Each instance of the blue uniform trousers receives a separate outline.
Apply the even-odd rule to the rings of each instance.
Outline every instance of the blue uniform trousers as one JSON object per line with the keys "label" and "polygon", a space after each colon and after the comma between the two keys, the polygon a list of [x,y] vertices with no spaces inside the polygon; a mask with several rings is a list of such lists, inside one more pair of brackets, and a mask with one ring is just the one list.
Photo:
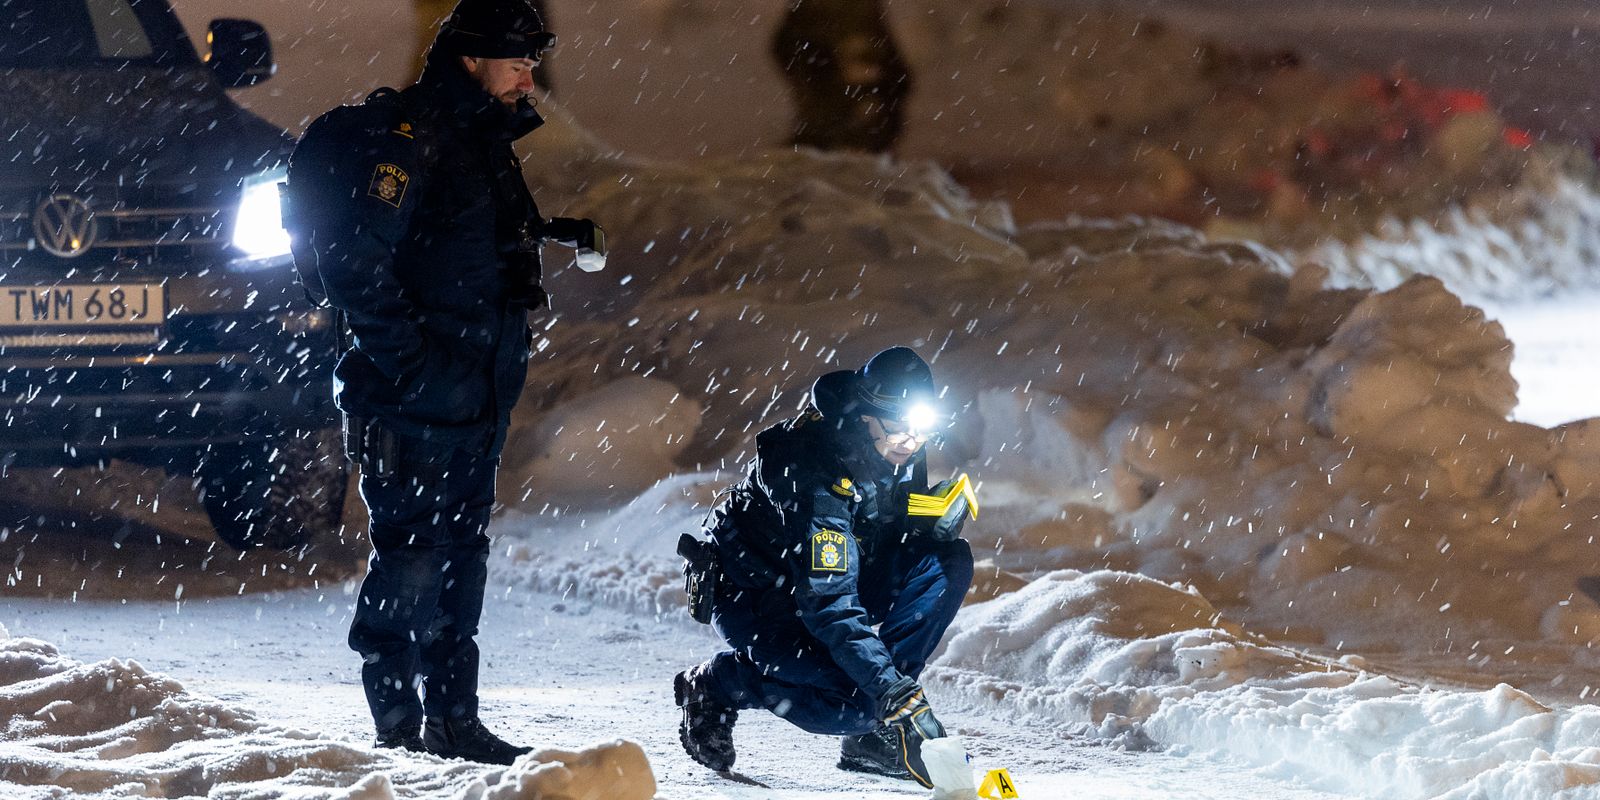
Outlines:
{"label": "blue uniform trousers", "polygon": [[[759,593],[724,585],[714,608],[712,624],[732,649],[719,653],[710,661],[711,686],[725,704],[740,709],[765,708],[810,733],[850,736],[870,732],[881,724],[875,698],[867,697],[835,662],[825,646],[806,629],[789,594],[782,589]],[[973,578],[973,556],[965,540],[927,545],[914,540],[875,555],[861,565],[859,597],[900,673],[917,679],[961,605]]]}
{"label": "blue uniform trousers", "polygon": [[481,615],[490,541],[485,533],[492,507],[498,459],[480,452],[398,435],[394,474],[388,478],[363,473],[359,487],[370,512],[370,536],[374,550],[362,585],[347,641],[363,657],[362,682],[378,731],[420,726],[424,716],[450,718],[476,717],[479,654],[475,639]]}

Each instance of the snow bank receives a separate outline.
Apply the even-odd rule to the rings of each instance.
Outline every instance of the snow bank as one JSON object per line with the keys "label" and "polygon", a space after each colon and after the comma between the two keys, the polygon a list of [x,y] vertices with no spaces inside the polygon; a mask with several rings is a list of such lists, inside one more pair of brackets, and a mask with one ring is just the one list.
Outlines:
{"label": "snow bank", "polygon": [[580,752],[545,750],[525,756],[509,769],[491,772],[461,792],[459,800],[648,800],[655,796],[656,786],[646,755],[638,744],[622,740],[592,746]]}
{"label": "snow bank", "polygon": [[630,501],[615,508],[565,514],[547,502],[538,513],[510,512],[492,522],[492,531],[504,541],[504,556],[490,560],[491,577],[496,583],[620,606],[655,615],[683,608],[686,603],[675,546],[679,533],[698,531],[703,515],[719,490],[733,480],[733,475],[713,472],[677,475],[666,478]]}
{"label": "snow bank", "polygon": [[1563,290],[1594,288],[1600,281],[1600,198],[1591,182],[1574,176],[1534,173],[1512,188],[1448,209],[1432,218],[1386,219],[1374,233],[1347,241],[1329,240],[1295,255],[1297,261],[1323,265],[1337,284],[1390,289],[1413,275],[1426,274],[1441,278],[1451,289],[1468,297],[1508,301],[1551,296]]}
{"label": "snow bank", "polygon": [[573,752],[550,750],[528,755],[509,769],[487,771],[480,765],[393,753],[259,722],[250,714],[187,691],[174,679],[148,672],[136,662],[115,659],[86,665],[66,657],[45,641],[10,637],[0,628],[0,794],[9,797],[69,794],[75,797],[254,797],[377,800],[423,796],[469,800],[581,800],[650,798],[655,792],[654,778],[641,749],[630,742],[612,742]]}
{"label": "snow bank", "polygon": [[1423,688],[1361,670],[1359,658],[1336,662],[1311,659],[1245,634],[1194,592],[1128,573],[1059,571],[1042,576],[1019,591],[964,611],[951,630],[944,652],[929,670],[930,680],[1134,746],[1160,744],[1242,760],[1331,791],[1386,798],[1492,798],[1513,800],[1600,796],[1600,707],[1553,709],[1504,684],[1482,693]]}

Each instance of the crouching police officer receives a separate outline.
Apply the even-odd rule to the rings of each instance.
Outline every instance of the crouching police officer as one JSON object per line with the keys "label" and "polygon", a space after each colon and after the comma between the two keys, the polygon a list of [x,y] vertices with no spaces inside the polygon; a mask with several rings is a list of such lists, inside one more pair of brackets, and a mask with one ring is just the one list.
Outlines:
{"label": "crouching police officer", "polygon": [[539,249],[546,239],[574,246],[591,267],[604,238],[592,221],[541,218],[510,144],[543,123],[528,99],[535,88],[531,71],[554,40],[529,0],[463,0],[440,29],[418,83],[402,91],[379,89],[360,106],[337,108],[312,124],[292,159],[285,205],[298,268],[309,292],[343,312],[352,339],[335,370],[336,400],[346,415],[346,453],[361,466],[361,493],[370,510],[373,552],[349,634],[349,645],[363,657],[362,682],[377,729],[377,745],[504,765],[526,752],[486,730],[478,716],[478,632],[490,542],[485,533],[494,498],[495,474],[513,406],[524,386],[531,340],[525,312],[545,306]]}
{"label": "crouching police officer", "polygon": [[679,736],[691,758],[719,772],[731,769],[735,756],[731,733],[739,709],[765,708],[809,732],[844,736],[840,768],[930,782],[919,755],[922,741],[946,735],[917,680],[962,602],[974,574],[971,549],[958,535],[965,518],[977,510],[965,476],[929,489],[923,445],[938,418],[930,367],[910,349],[897,347],[878,353],[860,370],[827,373],[814,383],[811,407],[796,419],[762,431],[747,476],[734,486],[707,519],[710,543],[685,535],[679,550],[687,559],[692,614],[713,626],[732,648],[675,677],[675,698],[683,713]]}

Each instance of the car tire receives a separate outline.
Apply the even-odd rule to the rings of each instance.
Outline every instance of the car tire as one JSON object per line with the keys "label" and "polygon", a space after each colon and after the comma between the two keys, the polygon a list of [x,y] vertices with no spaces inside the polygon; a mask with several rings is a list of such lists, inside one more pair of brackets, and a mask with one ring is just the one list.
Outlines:
{"label": "car tire", "polygon": [[202,501],[219,540],[241,551],[259,547],[290,549],[304,546],[337,532],[342,516],[348,482],[348,473],[338,428],[311,431],[294,431],[263,441],[211,446],[198,467]]}

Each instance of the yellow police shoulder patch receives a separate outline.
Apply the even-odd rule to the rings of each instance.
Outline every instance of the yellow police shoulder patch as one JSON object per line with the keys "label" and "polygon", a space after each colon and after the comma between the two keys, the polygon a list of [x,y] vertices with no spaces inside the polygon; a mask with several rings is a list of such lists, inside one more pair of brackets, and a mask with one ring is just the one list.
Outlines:
{"label": "yellow police shoulder patch", "polygon": [[409,176],[406,171],[394,164],[380,164],[376,167],[369,189],[369,196],[374,197],[397,208],[401,206],[409,181]]}
{"label": "yellow police shoulder patch", "polygon": [[811,538],[811,568],[813,572],[825,572],[846,573],[849,568],[849,553],[846,536],[841,531],[823,530],[814,534]]}
{"label": "yellow police shoulder patch", "polygon": [[414,139],[414,128],[412,124],[408,122],[403,122],[392,132],[410,139]]}
{"label": "yellow police shoulder patch", "polygon": [[839,477],[830,487],[831,491],[846,499],[854,499],[853,481],[846,477]]}

